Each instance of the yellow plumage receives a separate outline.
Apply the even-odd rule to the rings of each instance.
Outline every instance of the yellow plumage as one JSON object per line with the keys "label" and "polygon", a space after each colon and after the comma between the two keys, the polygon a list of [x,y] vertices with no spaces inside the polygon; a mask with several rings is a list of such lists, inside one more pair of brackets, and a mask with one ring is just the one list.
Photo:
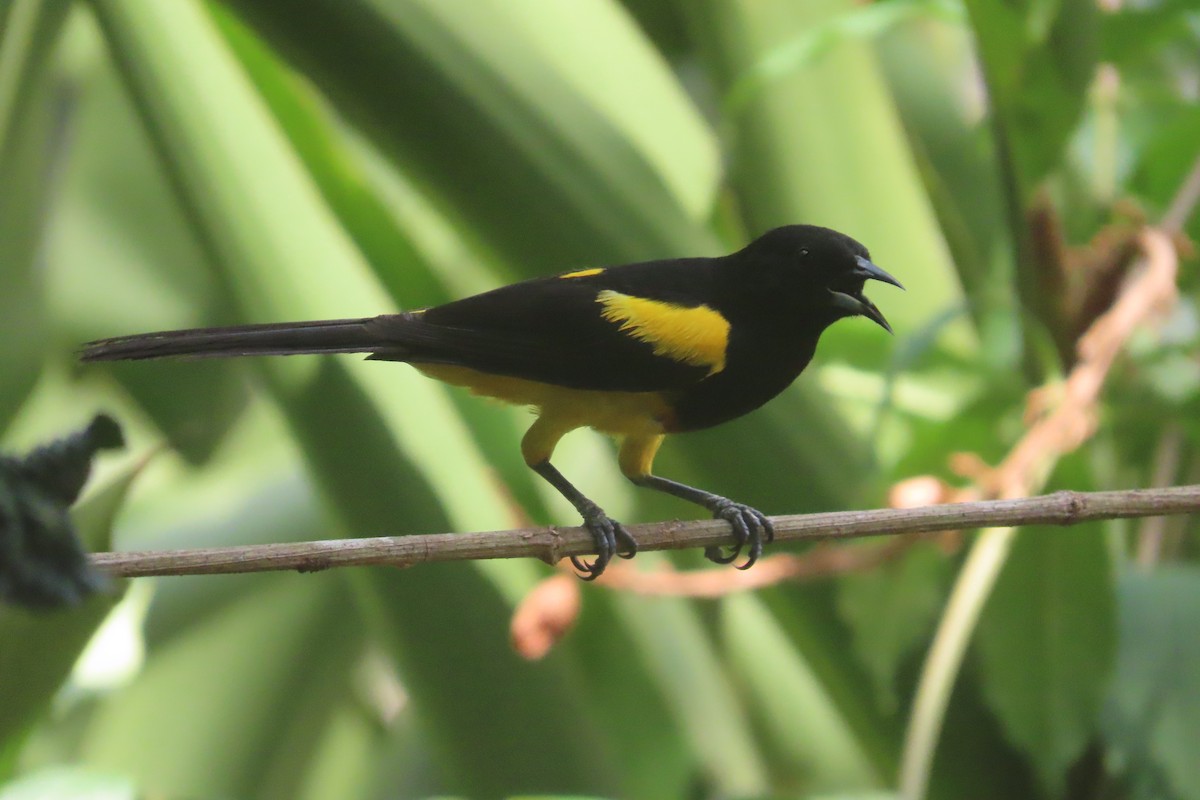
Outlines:
{"label": "yellow plumage", "polygon": [[666,302],[633,296],[610,290],[598,292],[597,300],[602,306],[602,316],[607,320],[620,324],[620,330],[653,346],[655,355],[667,357],[686,364],[709,368],[709,376],[724,370],[730,325],[720,313],[705,305],[681,306]]}

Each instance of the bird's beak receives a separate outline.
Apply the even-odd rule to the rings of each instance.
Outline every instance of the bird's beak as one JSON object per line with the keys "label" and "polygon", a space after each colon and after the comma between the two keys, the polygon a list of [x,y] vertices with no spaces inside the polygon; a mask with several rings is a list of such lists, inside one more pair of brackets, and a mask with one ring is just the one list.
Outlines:
{"label": "bird's beak", "polygon": [[862,315],[875,322],[891,334],[892,328],[878,308],[868,299],[862,295],[857,296],[846,293],[830,290],[834,307],[844,310],[850,315]]}
{"label": "bird's beak", "polygon": [[[878,308],[863,294],[852,294],[831,290],[834,306],[854,315],[864,316],[884,328],[887,332],[892,333],[892,328]],[[903,290],[904,288],[897,279],[867,259],[860,256],[856,257],[857,267],[854,272],[855,277],[877,280],[893,285]]]}
{"label": "bird's beak", "polygon": [[870,261],[860,256],[856,256],[857,267],[854,274],[865,279],[872,279],[881,281],[892,285],[904,290],[902,284],[895,278],[881,268]]}

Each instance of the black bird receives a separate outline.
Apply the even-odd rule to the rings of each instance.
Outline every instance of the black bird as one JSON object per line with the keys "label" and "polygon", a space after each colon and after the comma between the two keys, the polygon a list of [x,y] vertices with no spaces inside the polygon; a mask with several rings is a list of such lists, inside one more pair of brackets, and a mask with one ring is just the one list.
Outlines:
{"label": "black bird", "polygon": [[768,518],[747,505],[652,474],[652,462],[665,434],[703,429],[751,412],[784,390],[810,362],[822,331],[840,318],[861,315],[892,331],[880,310],[862,294],[867,279],[903,286],[871,261],[867,249],[849,236],[818,226],[794,225],[771,230],[735,253],[723,257],[671,259],[579,270],[521,282],[432,308],[368,318],[210,328],[133,335],[91,342],[82,348],[83,361],[365,352],[370,360],[409,362],[423,374],[513,404],[531,407],[537,416],[520,444],[525,462],[575,506],[596,543],[596,561],[571,560],[587,580],[601,575],[614,554],[632,557],[638,546],[625,529],[576,488],[550,462],[558,439],[575,428],[589,427],[621,438],[618,465],[631,482],[699,504],[731,524],[738,544],[729,555],[714,547],[705,552],[712,561],[729,564],[748,546],[747,568],[757,560],[774,533]]}

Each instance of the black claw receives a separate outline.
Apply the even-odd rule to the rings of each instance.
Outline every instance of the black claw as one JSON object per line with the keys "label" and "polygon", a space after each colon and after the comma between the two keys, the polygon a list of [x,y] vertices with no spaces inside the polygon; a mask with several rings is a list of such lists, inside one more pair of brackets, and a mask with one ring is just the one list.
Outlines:
{"label": "black claw", "polygon": [[710,547],[705,550],[706,557],[715,563],[728,564],[736,561],[744,547],[750,547],[746,562],[735,567],[741,570],[748,569],[756,563],[763,553],[764,546],[774,540],[774,528],[770,521],[764,514],[749,506],[721,498],[720,502],[714,504],[712,508],[715,518],[724,519],[730,523],[737,544],[729,554],[723,553],[720,547]]}
{"label": "black claw", "polygon": [[639,547],[636,541],[621,524],[615,521],[611,521],[615,529],[616,538],[621,546],[617,553],[618,556],[625,559],[631,559],[637,554]]}
{"label": "black claw", "polygon": [[769,518],[762,514],[758,514],[758,520],[765,532],[765,543],[769,544],[773,542],[775,538],[775,530],[773,524]]}
{"label": "black claw", "polygon": [[603,573],[614,555],[618,555],[624,558],[631,558],[636,554],[638,547],[636,542],[621,524],[608,517],[598,507],[584,515],[584,525],[592,535],[596,550],[596,559],[589,563],[576,556],[570,556],[571,562],[578,572],[581,579],[588,581],[595,580]]}
{"label": "black claw", "polygon": [[735,568],[741,570],[747,570],[755,564],[763,552],[763,542],[761,538],[756,538],[751,547],[746,562],[740,565],[735,565]]}
{"label": "black claw", "polygon": [[570,560],[577,572],[582,573],[580,577],[586,580],[591,579],[586,577],[588,575],[594,570],[594,564],[586,562],[578,556],[570,555]]}
{"label": "black claw", "polygon": [[735,547],[732,552],[728,555],[723,554],[720,546],[711,546],[706,548],[704,552],[707,559],[718,564],[729,564],[736,560],[741,551],[741,547]]}

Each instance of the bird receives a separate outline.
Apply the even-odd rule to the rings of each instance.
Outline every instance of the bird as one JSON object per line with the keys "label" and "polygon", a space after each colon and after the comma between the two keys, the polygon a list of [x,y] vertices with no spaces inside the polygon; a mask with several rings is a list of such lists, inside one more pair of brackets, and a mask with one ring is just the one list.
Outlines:
{"label": "bird", "polygon": [[752,567],[775,536],[770,518],[753,507],[652,473],[653,460],[666,435],[710,428],[753,411],[786,389],[812,361],[821,332],[838,320],[861,315],[892,333],[884,314],[862,293],[868,279],[904,288],[897,279],[872,262],[867,248],[846,234],[816,225],[793,224],[771,229],[731,254],[714,257],[685,257],[580,269],[522,281],[433,307],[364,318],[242,325],[125,335],[85,343],[79,355],[84,362],[170,358],[366,353],[368,360],[405,362],[427,376],[512,405],[529,407],[536,416],[519,444],[525,463],[575,507],[594,542],[595,559],[570,558],[584,580],[599,578],[615,555],[630,559],[638,550],[634,537],[564,476],[550,461],[558,441],[567,433],[586,426],[619,439],[618,468],[633,484],[695,503],[731,525],[735,543],[729,552],[714,546],[704,550],[710,561],[729,565],[748,552],[739,569]]}

